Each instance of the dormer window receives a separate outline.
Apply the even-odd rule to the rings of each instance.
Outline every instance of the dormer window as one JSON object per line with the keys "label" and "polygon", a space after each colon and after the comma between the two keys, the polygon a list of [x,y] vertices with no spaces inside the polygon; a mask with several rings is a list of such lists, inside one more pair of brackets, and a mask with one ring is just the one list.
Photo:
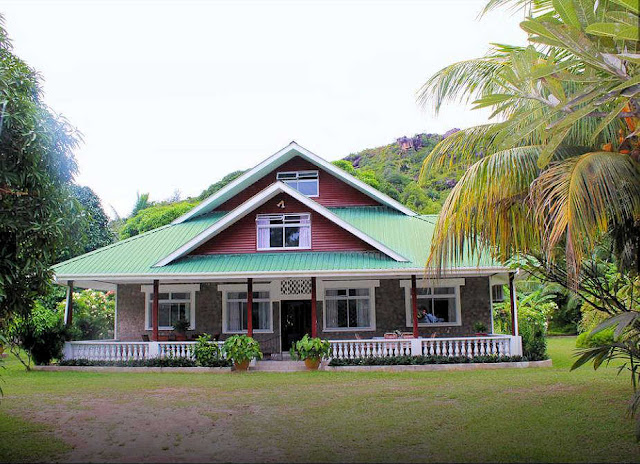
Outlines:
{"label": "dormer window", "polygon": [[309,213],[301,214],[273,214],[257,215],[256,221],[257,227],[257,250],[306,249],[311,249],[311,222]]}
{"label": "dormer window", "polygon": [[285,172],[278,172],[276,177],[278,181],[281,181],[306,196],[311,197],[317,197],[319,193],[318,171],[289,171]]}

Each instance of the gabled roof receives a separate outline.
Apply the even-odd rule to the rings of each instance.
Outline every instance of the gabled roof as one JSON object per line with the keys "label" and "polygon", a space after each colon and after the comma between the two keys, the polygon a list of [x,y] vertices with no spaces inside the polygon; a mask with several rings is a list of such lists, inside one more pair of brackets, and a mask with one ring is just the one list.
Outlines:
{"label": "gabled roof", "polygon": [[346,230],[374,248],[396,261],[404,262],[409,261],[405,257],[345,221],[325,207],[301,194],[296,190],[281,182],[275,182],[227,214],[213,225],[201,232],[183,245],[156,263],[153,267],[160,267],[165,266],[194,250],[272,198],[281,193],[287,194],[306,206],[325,217],[338,226]]}
{"label": "gabled roof", "polygon": [[416,213],[395,200],[349,174],[294,142],[290,144],[262,162],[221,189],[185,214],[174,220],[172,224],[178,224],[212,211],[217,207],[233,197],[248,186],[290,159],[299,156],[330,173],[336,177],[384,205],[410,216],[415,216]]}
{"label": "gabled roof", "polygon": [[[406,262],[396,261],[379,252],[287,252],[207,255],[203,256],[187,256],[162,267],[153,267],[157,262],[225,217],[228,213],[214,212],[180,224],[168,225],[113,244],[55,265],[53,269],[57,281],[93,282],[92,287],[101,282],[150,282],[154,279],[179,282],[209,279],[259,277],[326,276],[409,275],[422,273],[427,259],[435,226],[436,216],[408,216],[387,207],[377,206],[328,208],[334,215],[410,260]],[[450,272],[456,275],[475,275],[490,274],[508,270],[491,259],[486,254],[478,258],[467,257],[463,262],[456,263]]]}

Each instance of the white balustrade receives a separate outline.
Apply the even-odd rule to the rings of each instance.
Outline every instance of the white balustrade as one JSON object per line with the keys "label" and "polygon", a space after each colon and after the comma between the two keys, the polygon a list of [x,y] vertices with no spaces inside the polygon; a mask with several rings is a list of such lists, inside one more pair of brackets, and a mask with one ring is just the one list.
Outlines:
{"label": "white balustrade", "polygon": [[507,335],[488,335],[490,336],[468,337],[407,339],[380,339],[358,340],[330,340],[331,348],[330,358],[347,359],[365,357],[418,356],[418,355],[431,356],[460,357],[458,356],[472,357],[493,355],[498,356],[509,356],[521,354],[521,338]]}
{"label": "white balustrade", "polygon": [[[140,360],[153,358],[184,357],[193,359],[193,350],[196,342],[130,342],[108,341],[74,341],[65,343],[64,354],[64,359],[82,359],[108,361],[119,361]],[[222,342],[216,342],[221,348]]]}

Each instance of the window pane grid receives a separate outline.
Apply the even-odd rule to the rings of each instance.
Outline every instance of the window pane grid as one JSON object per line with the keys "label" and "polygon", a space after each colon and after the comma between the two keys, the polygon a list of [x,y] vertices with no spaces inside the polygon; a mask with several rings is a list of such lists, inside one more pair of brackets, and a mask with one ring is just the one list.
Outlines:
{"label": "window pane grid", "polygon": [[368,288],[347,288],[343,289],[329,289],[325,290],[325,303],[327,307],[326,328],[368,328],[371,326],[370,317],[370,292]]}

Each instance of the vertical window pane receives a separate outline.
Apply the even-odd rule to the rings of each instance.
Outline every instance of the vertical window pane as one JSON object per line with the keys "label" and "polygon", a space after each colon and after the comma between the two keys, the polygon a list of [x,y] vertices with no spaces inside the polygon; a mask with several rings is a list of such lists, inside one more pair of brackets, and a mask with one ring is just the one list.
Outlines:
{"label": "vertical window pane", "polygon": [[283,245],[283,229],[281,228],[271,228],[270,231],[270,241],[269,243],[271,248],[282,247]]}
{"label": "vertical window pane", "polygon": [[455,298],[439,298],[433,300],[433,314],[438,320],[438,322],[455,322]]}
{"label": "vertical window pane", "polygon": [[336,300],[337,312],[337,327],[348,327],[348,315],[347,300]]}
{"label": "vertical window pane", "polygon": [[171,305],[167,303],[160,303],[158,310],[158,325],[164,327],[171,326],[170,315],[171,309]]}
{"label": "vertical window pane", "polygon": [[285,227],[285,247],[298,247],[300,238],[300,227]]}
{"label": "vertical window pane", "polygon": [[297,186],[297,190],[304,195],[309,196],[313,196],[318,195],[318,180],[300,180]]}
{"label": "vertical window pane", "polygon": [[357,313],[356,314],[356,327],[370,327],[370,318],[369,320],[370,312],[370,307],[369,309],[370,299],[357,299],[356,302]]}

